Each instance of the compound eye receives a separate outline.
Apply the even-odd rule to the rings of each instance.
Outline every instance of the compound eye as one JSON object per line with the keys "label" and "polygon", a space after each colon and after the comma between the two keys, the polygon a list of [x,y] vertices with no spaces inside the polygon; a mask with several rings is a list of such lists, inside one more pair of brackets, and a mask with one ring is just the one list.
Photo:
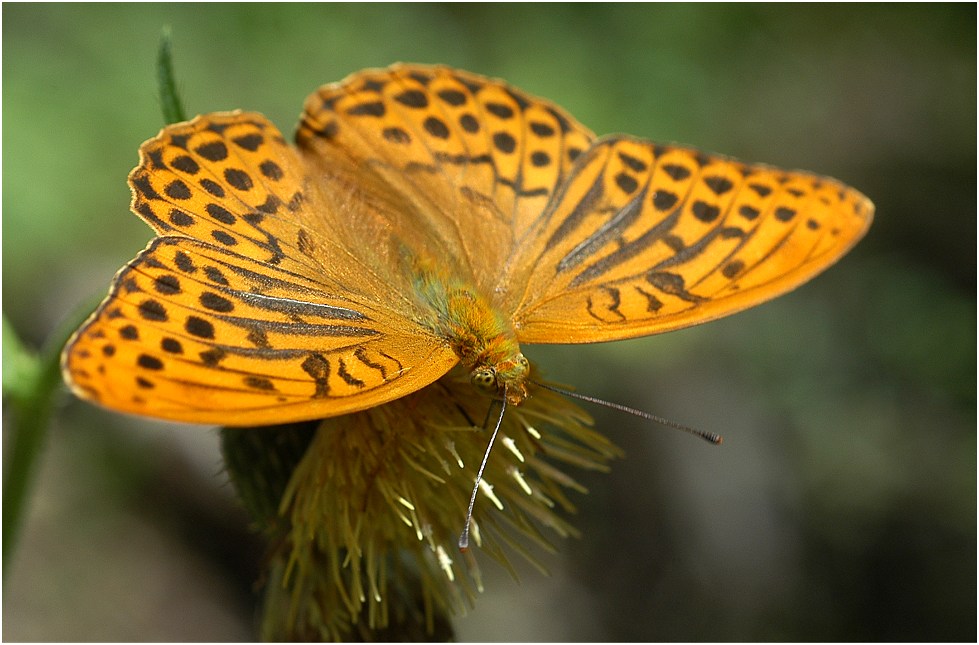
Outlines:
{"label": "compound eye", "polygon": [[496,374],[494,368],[485,367],[473,371],[471,375],[471,383],[480,390],[491,392],[495,391],[496,387]]}
{"label": "compound eye", "polygon": [[518,359],[518,362],[521,367],[526,370],[529,370],[530,366],[529,362],[527,358],[521,354]]}

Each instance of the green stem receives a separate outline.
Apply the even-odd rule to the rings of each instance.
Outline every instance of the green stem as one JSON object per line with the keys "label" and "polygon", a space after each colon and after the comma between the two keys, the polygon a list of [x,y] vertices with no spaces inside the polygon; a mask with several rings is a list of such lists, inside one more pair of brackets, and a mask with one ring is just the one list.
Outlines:
{"label": "green stem", "polygon": [[158,51],[157,64],[157,78],[162,110],[166,124],[178,123],[187,120],[177,88],[173,69],[172,56],[172,46],[170,28],[165,26],[162,32]]}
{"label": "green stem", "polygon": [[[29,490],[35,473],[38,460],[46,441],[49,418],[62,382],[60,366],[61,351],[71,334],[89,315],[95,305],[88,305],[80,310],[53,333],[36,359],[34,369],[24,370],[21,375],[25,382],[9,389],[11,448],[5,468],[2,497],[2,560],[4,577],[9,570],[10,558],[14,551],[24,518]],[[10,328],[5,318],[4,325]]]}

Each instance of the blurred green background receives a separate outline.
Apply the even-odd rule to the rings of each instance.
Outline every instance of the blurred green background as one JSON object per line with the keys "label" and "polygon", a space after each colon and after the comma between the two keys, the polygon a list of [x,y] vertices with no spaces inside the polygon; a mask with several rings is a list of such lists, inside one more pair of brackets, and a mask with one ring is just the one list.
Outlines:
{"label": "blurred green background", "polygon": [[[137,161],[137,146],[163,126],[153,75],[161,26],[172,26],[177,77],[189,113],[240,108],[263,112],[285,132],[292,132],[306,94],[361,68],[400,61],[442,63],[497,77],[562,106],[599,134],[621,132],[839,177],[874,199],[878,214],[868,237],[833,269],[791,295],[728,319],[667,335],[608,345],[529,349],[551,377],[579,389],[726,435],[720,449],[616,413],[594,412],[600,428],[628,452],[609,475],[582,476],[592,493],[576,497],[583,539],[564,542],[547,578],[526,566],[519,586],[487,561],[487,588],[475,610],[455,623],[462,640],[974,640],[976,636],[976,5],[773,6],[769,5],[3,5],[3,310],[25,342],[39,346],[65,316],[107,288],[113,273],[146,244],[150,230],[128,211],[127,174]],[[215,431],[119,417],[63,396],[55,414],[22,539],[5,576],[3,622],[6,640],[240,640],[253,638],[253,589],[262,547],[250,534],[221,471]]]}

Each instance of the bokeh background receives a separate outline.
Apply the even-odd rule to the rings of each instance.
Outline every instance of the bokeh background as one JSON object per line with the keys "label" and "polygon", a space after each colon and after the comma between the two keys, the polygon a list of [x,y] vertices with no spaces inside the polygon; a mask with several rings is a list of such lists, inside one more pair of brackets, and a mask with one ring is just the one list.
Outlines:
{"label": "bokeh background", "polygon": [[[620,414],[594,410],[598,425],[627,452],[610,475],[581,476],[591,494],[577,497],[582,538],[561,543],[561,554],[546,558],[550,578],[523,566],[520,585],[487,561],[487,589],[472,612],[455,622],[462,640],[975,640],[976,628],[976,5],[775,6],[739,5],[5,5],[3,17],[3,312],[27,344],[39,346],[61,320],[107,289],[112,273],[147,243],[150,230],[128,211],[127,172],[135,165],[137,146],[163,126],[153,72],[161,27],[171,25],[179,86],[189,113],[240,108],[260,111],[291,133],[307,93],[358,69],[401,61],[442,63],[497,77],[563,106],[598,133],[622,132],[840,177],[875,200],[878,216],[866,240],[826,274],[786,297],[723,321],[662,336],[606,345],[529,349],[551,377],[584,391],[726,435],[720,449]],[[3,622],[5,640],[252,640],[257,561],[261,553],[221,471],[215,431],[124,418],[64,397],[60,397],[18,550],[4,574]]]}

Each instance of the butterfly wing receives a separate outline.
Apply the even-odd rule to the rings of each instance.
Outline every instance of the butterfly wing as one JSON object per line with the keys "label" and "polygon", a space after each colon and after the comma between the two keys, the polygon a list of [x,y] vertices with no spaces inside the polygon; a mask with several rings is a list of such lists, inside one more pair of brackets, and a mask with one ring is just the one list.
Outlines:
{"label": "butterfly wing", "polygon": [[309,96],[296,140],[326,182],[379,204],[400,204],[402,208],[375,208],[379,221],[351,233],[351,239],[386,239],[391,250],[402,244],[445,262],[454,274],[470,277],[501,311],[510,312],[521,342],[591,342],[639,336],[684,327],[739,311],[792,289],[833,263],[865,233],[874,210],[867,198],[831,179],[746,164],[684,148],[659,146],[627,137],[608,137],[596,144],[591,133],[558,108],[499,81],[441,67],[398,65],[386,70],[367,70]]}
{"label": "butterfly wing", "polygon": [[320,418],[371,407],[414,391],[439,378],[457,362],[455,355],[423,327],[415,323],[409,300],[334,240],[318,212],[322,209],[300,159],[271,124],[258,114],[232,113],[212,115],[167,128],[141,148],[141,164],[130,174],[134,210],[161,235],[116,276],[109,296],[67,345],[63,357],[64,376],[76,393],[113,409],[180,421],[250,425]]}
{"label": "butterfly wing", "polygon": [[116,277],[108,298],[65,348],[63,362],[66,379],[79,394],[117,409],[177,420],[248,425],[324,417],[370,407],[407,394],[437,379],[458,361],[445,339],[434,336],[427,321],[432,309],[405,259],[417,254],[446,267],[445,275],[467,280],[511,318],[521,342],[593,342],[656,333],[707,321],[749,307],[793,288],[833,263],[865,233],[874,211],[868,199],[834,180],[759,166],[624,137],[599,140],[560,109],[500,82],[447,68],[401,65],[362,72],[309,96],[297,136],[297,153],[260,114],[214,114],[170,127],[141,147],[141,164],[130,174],[134,210],[161,235]]}
{"label": "butterfly wing", "polygon": [[622,135],[601,139],[582,156],[545,211],[533,235],[515,251],[507,281],[515,286],[510,298],[519,340],[529,343],[567,343],[607,341],[669,331],[729,315],[775,297],[798,286],[835,262],[864,235],[872,219],[873,205],[866,197],[832,179],[745,163],[680,147],[662,146]]}
{"label": "butterfly wing", "polygon": [[445,67],[397,65],[387,69],[361,71],[339,83],[325,86],[307,99],[296,142],[336,200],[350,194],[382,206],[372,211],[372,221],[338,224],[350,230],[351,240],[368,239],[394,247],[401,243],[450,267],[456,275],[470,280],[487,294],[496,289],[502,267],[516,244],[532,229],[558,186],[570,171],[576,157],[589,146],[594,136],[559,108],[523,93],[501,82]]}

